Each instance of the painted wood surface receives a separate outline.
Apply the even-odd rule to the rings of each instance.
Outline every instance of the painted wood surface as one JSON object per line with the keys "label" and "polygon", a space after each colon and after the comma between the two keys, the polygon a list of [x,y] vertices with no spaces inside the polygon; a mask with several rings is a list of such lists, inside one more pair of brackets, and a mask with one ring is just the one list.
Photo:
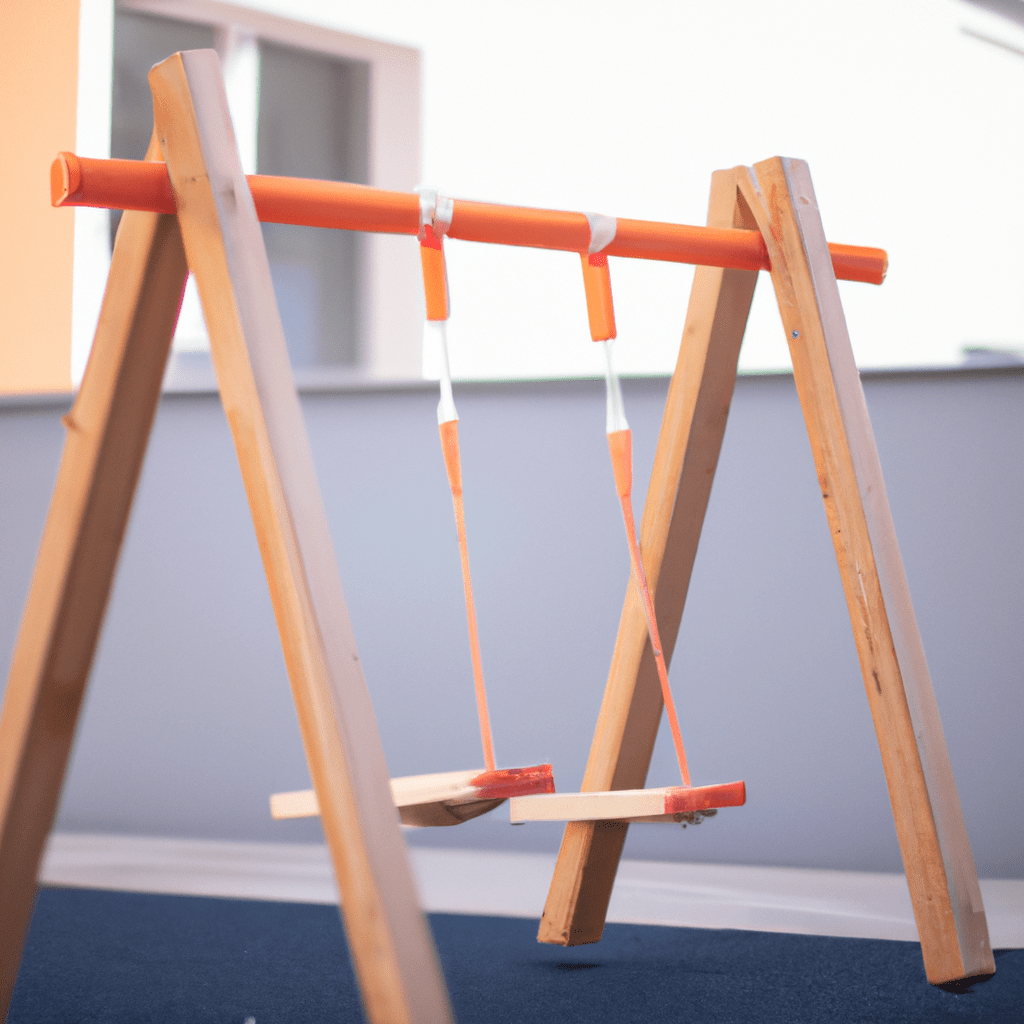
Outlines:
{"label": "painted wood surface", "polygon": [[[73,407],[64,419],[67,436],[7,684],[0,728],[0,1020],[6,1015],[35,898],[36,878],[44,844],[51,828],[135,490],[157,405],[187,270],[177,223],[173,216],[130,211],[121,220],[91,358]],[[154,143],[146,156],[160,157]]]}
{"label": "painted wood surface", "polygon": [[628,823],[674,822],[696,824],[703,817],[711,817],[718,808],[742,806],[746,799],[745,784],[740,781],[701,787],[683,786],[598,792],[558,793],[513,798],[510,802],[510,817],[513,824],[529,821],[612,821]]}
{"label": "painted wood surface", "polygon": [[[415,827],[452,826],[493,810],[510,797],[534,793],[540,794],[554,792],[554,783],[550,764],[531,768],[489,771],[482,769],[428,774],[390,779],[392,798],[403,825]],[[309,789],[275,794],[270,797],[271,815],[276,819],[297,818],[319,816],[320,810],[315,791]]]}
{"label": "painted wood surface", "polygon": [[740,188],[769,247],[773,282],[793,361],[794,376],[811,443],[881,753],[929,979],[934,985],[995,972],[980,890],[925,657],[902,564],[875,442],[807,165],[803,161],[772,158],[739,175]]}
{"label": "painted wood surface", "polygon": [[[656,608],[666,662],[671,661],[734,388],[738,357],[757,277],[756,271],[696,268],[676,369],[672,377],[640,531],[640,546]],[[639,590],[629,583],[604,697],[581,789],[587,792],[641,788],[645,783],[663,706],[660,687]],[[568,823],[537,936],[540,942],[569,945],[599,941],[601,934],[628,825],[617,822],[589,821]],[[713,228],[754,228],[738,208],[735,171],[724,171],[713,174],[708,223]]]}
{"label": "painted wood surface", "polygon": [[451,1010],[432,938],[418,903],[414,881],[388,786],[388,774],[345,603],[334,552],[291,371],[258,220],[237,153],[218,60],[214,51],[192,51],[172,56],[149,72],[157,130],[170,175],[189,264],[195,275],[211,340],[211,351],[226,415],[233,435],[268,580],[312,778],[341,894],[347,938],[367,1015],[372,1022],[441,1022],[451,1020]]}

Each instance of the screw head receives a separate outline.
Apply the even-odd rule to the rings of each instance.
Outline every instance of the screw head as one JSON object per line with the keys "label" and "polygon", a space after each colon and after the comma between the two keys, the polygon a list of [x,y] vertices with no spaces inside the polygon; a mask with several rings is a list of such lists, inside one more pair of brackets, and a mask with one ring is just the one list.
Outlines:
{"label": "screw head", "polygon": [[791,336],[794,340],[795,339],[799,338],[800,334],[801,333],[797,330],[795,329],[791,331]]}

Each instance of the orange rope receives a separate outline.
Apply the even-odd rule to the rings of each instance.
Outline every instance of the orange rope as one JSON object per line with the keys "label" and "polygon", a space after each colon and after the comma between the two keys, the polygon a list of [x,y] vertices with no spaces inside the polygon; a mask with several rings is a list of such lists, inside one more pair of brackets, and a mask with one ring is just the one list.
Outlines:
{"label": "orange rope", "polygon": [[457,420],[450,420],[439,424],[439,432],[454,505],[464,587],[473,670],[480,727],[486,770],[495,771],[495,758],[481,658],[466,535]]}
{"label": "orange rope", "polygon": [[687,761],[676,710],[669,683],[666,666],[659,635],[653,599],[647,581],[637,540],[631,497],[632,473],[631,442],[631,430],[612,431],[608,436],[609,449],[629,545],[633,573],[640,590],[651,644],[655,659],[667,717],[684,786],[691,786]]}

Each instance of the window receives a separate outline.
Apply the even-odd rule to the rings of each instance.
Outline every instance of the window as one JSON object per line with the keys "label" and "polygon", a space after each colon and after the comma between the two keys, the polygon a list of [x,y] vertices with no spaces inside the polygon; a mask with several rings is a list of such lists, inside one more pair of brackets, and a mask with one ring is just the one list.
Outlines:
{"label": "window", "polygon": [[[419,176],[419,58],[415,50],[368,41],[220,3],[124,0],[114,8],[109,156],[138,159],[145,153],[152,129],[152,105],[146,76],[151,65],[180,49],[216,48],[220,54],[235,131],[245,172],[345,180],[410,191]],[[285,225],[263,225],[264,238],[292,363],[299,383],[326,382],[358,376],[394,377],[417,376],[420,368],[417,254],[413,245],[394,245],[403,240]],[[194,284],[189,280],[166,381],[172,387],[204,387],[213,385],[206,332]],[[76,333],[77,379],[81,374],[95,322],[95,312]],[[90,233],[94,250],[102,246],[105,265],[120,213],[112,212],[104,239]]]}
{"label": "window", "polygon": [[[366,141],[368,110],[368,66],[362,62],[345,61],[267,42],[260,44],[259,104],[256,166],[259,173],[367,183]],[[267,224],[262,227],[275,289],[294,367],[358,366],[360,351],[360,235],[293,225]]]}

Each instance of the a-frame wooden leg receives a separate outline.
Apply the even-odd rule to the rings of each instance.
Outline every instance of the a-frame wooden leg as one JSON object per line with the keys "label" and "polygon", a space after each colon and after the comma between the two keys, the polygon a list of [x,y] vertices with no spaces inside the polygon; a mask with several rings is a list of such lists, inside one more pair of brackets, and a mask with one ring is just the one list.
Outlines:
{"label": "a-frame wooden leg", "polygon": [[951,983],[995,972],[977,875],[949,761],[939,715],[901,561],[877,452],[807,165],[801,161],[775,158],[737,171],[740,188],[768,246],[774,285],[793,360],[795,380],[808,430],[883,761],[928,978],[934,984]]}
{"label": "a-frame wooden leg", "polygon": [[338,880],[349,946],[368,1018],[378,1023],[451,1021],[446,987],[426,921],[419,908],[413,877],[389,786],[389,778],[349,619],[276,304],[259,223],[234,142],[219,63],[213,51],[190,51],[169,58],[150,72],[157,131],[168,167],[189,264],[195,275],[211,340],[211,349],[225,411],[233,434],[270,589],[322,821]]}
{"label": "a-frame wooden leg", "polygon": [[[666,661],[674,648],[734,389],[738,356],[758,273],[699,266],[695,274],[678,360],[669,391],[641,528],[641,548],[656,607]],[[627,593],[607,685],[582,786],[583,791],[638,788],[644,786],[663,707],[659,683],[639,592],[631,581]],[[540,942],[569,945],[597,942],[602,934],[609,901],[628,826],[622,823],[568,823],[537,936]],[[708,224],[717,227],[750,227],[738,205],[735,171],[719,171],[713,175]]]}
{"label": "a-frame wooden leg", "polygon": [[[53,819],[130,509],[157,405],[187,270],[176,219],[171,216],[126,211],[119,228],[101,314],[88,366],[73,408],[65,418],[67,437],[11,668],[0,723],[0,1020],[6,1016],[34,903],[40,859]],[[159,149],[151,147],[149,156],[159,157]]]}

